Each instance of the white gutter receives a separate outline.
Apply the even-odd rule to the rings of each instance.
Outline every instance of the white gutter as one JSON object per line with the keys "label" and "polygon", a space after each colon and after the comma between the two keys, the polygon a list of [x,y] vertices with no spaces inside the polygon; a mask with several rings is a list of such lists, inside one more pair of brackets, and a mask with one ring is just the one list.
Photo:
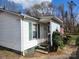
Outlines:
{"label": "white gutter", "polygon": [[6,10],[5,10],[1,8],[0,9],[1,11],[13,14],[14,15],[21,17],[22,16],[25,18],[30,18],[35,20],[39,20],[38,19],[25,14],[21,14],[13,12]]}
{"label": "white gutter", "polygon": [[24,18],[30,18],[35,20],[39,20],[36,18],[32,17],[28,15],[24,15]]}

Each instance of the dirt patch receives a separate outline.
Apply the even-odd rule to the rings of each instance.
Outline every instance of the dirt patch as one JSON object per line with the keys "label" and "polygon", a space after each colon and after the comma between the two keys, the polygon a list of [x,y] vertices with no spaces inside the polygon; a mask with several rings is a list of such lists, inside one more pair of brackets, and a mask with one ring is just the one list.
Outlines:
{"label": "dirt patch", "polygon": [[53,52],[48,54],[44,54],[36,52],[34,52],[36,53],[31,56],[26,56],[24,57],[13,52],[4,50],[0,50],[0,59],[56,59],[57,55],[59,57],[57,58],[64,56],[68,56],[72,54],[74,52],[76,52],[77,48],[78,47],[72,46],[67,46],[62,50],[58,50],[57,52]]}
{"label": "dirt patch", "polygon": [[60,50],[58,50],[57,52],[53,52],[49,54],[55,56],[64,55],[71,55],[72,53],[77,51],[77,47],[75,46],[68,46],[64,47],[64,49]]}
{"label": "dirt patch", "polygon": [[22,56],[10,51],[4,50],[0,50],[0,59],[46,59],[47,57],[47,55],[45,54],[35,52],[35,54],[31,56]]}

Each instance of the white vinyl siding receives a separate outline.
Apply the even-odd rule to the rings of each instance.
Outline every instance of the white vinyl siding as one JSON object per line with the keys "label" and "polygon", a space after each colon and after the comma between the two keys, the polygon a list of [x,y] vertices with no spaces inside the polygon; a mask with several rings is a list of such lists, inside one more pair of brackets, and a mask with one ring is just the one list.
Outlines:
{"label": "white vinyl siding", "polygon": [[0,45],[2,46],[16,50],[21,51],[21,26],[19,17],[16,16],[5,12],[4,12],[0,14]]}
{"label": "white vinyl siding", "polygon": [[[22,29],[22,34],[21,35],[22,35],[22,39],[21,40],[23,41],[21,43],[22,43],[22,51],[27,50],[27,49],[31,48],[37,45],[37,40],[36,39],[33,39],[33,33],[31,32],[33,29],[31,29],[33,26],[31,26],[34,23],[31,21],[27,19],[22,20],[22,22],[21,22],[21,27],[22,27],[21,29]],[[32,39],[30,39],[30,35],[31,35]],[[32,35],[31,34],[32,34]]]}
{"label": "white vinyl siding", "polygon": [[53,22],[52,21],[50,27],[51,25],[51,32],[52,34],[55,30],[56,31],[57,28],[60,33],[60,24]]}

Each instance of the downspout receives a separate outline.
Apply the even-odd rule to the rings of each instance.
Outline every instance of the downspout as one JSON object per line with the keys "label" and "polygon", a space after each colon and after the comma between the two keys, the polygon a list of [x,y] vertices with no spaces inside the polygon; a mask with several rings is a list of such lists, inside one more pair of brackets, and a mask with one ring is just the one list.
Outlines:
{"label": "downspout", "polygon": [[21,16],[20,20],[21,24],[21,46],[22,56],[25,56],[25,54],[23,42],[23,37],[22,32],[23,34],[22,30],[23,32],[22,25],[22,21],[24,18],[24,16]]}

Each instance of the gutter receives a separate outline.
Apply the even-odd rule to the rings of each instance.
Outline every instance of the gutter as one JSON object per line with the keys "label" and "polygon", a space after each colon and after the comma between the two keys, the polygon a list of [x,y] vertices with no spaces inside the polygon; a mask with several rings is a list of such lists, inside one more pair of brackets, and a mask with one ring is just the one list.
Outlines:
{"label": "gutter", "polygon": [[5,10],[1,8],[0,7],[0,11],[9,13],[23,18],[28,18],[36,20],[38,20],[38,19],[25,14],[21,14],[13,12],[6,10]]}

